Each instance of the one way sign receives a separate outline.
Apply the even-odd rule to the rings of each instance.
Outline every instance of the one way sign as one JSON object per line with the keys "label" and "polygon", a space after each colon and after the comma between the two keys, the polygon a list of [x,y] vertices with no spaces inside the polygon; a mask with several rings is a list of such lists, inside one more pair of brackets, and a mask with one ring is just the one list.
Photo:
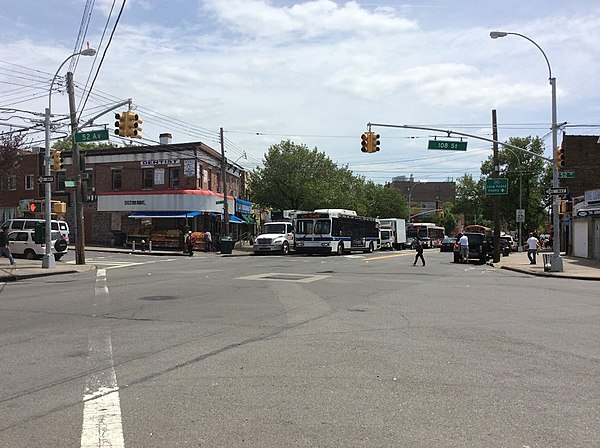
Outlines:
{"label": "one way sign", "polygon": [[545,193],[548,195],[564,195],[568,194],[568,188],[557,187],[553,187],[545,190]]}

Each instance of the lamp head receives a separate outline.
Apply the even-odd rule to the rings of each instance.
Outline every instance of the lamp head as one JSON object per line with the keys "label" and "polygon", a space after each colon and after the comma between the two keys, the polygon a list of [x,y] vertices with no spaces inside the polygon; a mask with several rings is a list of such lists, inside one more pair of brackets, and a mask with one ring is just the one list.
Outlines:
{"label": "lamp head", "polygon": [[96,54],[96,50],[92,48],[85,48],[78,54],[85,56],[93,56]]}
{"label": "lamp head", "polygon": [[508,33],[507,32],[495,31],[491,31],[490,33],[490,37],[493,39],[500,38],[498,37],[503,37],[507,36]]}

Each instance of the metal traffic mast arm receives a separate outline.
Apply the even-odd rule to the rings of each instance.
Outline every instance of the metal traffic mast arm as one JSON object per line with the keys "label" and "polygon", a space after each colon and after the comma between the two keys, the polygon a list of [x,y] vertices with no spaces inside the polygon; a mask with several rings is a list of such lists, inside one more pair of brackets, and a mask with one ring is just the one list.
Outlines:
{"label": "metal traffic mast arm", "polygon": [[372,126],[381,127],[398,128],[422,130],[447,133],[448,137],[452,135],[462,136],[499,144],[505,147],[510,148],[524,152],[530,155],[544,160],[548,162],[553,162],[553,158],[548,158],[528,150],[510,144],[471,134],[448,130],[420,126],[408,125],[397,125],[377,123],[369,123],[366,125],[370,128]]}

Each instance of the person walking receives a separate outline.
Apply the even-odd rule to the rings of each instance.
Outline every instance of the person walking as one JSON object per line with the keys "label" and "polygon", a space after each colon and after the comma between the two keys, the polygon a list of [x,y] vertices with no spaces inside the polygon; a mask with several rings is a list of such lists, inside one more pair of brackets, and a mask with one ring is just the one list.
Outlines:
{"label": "person walking", "polygon": [[537,251],[540,246],[540,243],[533,233],[530,233],[527,242],[528,246],[528,250],[527,255],[530,262],[530,264],[535,265],[536,263],[536,259]]}
{"label": "person walking", "polygon": [[460,237],[459,241],[461,260],[464,263],[468,263],[469,259],[469,242],[468,237],[465,233]]}
{"label": "person walking", "polygon": [[4,228],[0,234],[0,256],[6,256],[10,263],[10,265],[14,266],[15,262],[9,247],[8,240],[8,228]]}
{"label": "person walking", "polygon": [[423,254],[423,246],[419,238],[416,238],[415,242],[415,246],[416,252],[415,259],[413,265],[414,266],[416,266],[416,264],[419,258],[420,258],[422,262],[422,266],[425,266],[425,260]]}
{"label": "person walking", "polygon": [[194,252],[194,246],[196,242],[196,238],[193,234],[192,231],[188,231],[185,242],[187,249],[188,254],[190,257],[193,256]]}
{"label": "person walking", "polygon": [[212,249],[212,237],[211,232],[207,229],[204,233],[204,251],[206,252],[210,252]]}

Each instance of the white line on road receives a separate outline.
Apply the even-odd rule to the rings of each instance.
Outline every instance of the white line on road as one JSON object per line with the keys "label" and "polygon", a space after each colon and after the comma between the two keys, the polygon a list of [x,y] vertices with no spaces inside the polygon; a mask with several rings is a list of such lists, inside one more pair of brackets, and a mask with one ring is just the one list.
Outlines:
{"label": "white line on road", "polygon": [[[109,324],[101,320],[97,327],[90,329],[88,362],[91,370],[95,372],[86,378],[86,387],[83,399],[84,403],[81,448],[124,448],[124,443],[119,394],[112,352],[112,344]],[[98,310],[98,315],[102,315],[109,311],[110,297],[106,281],[106,269],[98,269],[95,290],[95,305]]]}

